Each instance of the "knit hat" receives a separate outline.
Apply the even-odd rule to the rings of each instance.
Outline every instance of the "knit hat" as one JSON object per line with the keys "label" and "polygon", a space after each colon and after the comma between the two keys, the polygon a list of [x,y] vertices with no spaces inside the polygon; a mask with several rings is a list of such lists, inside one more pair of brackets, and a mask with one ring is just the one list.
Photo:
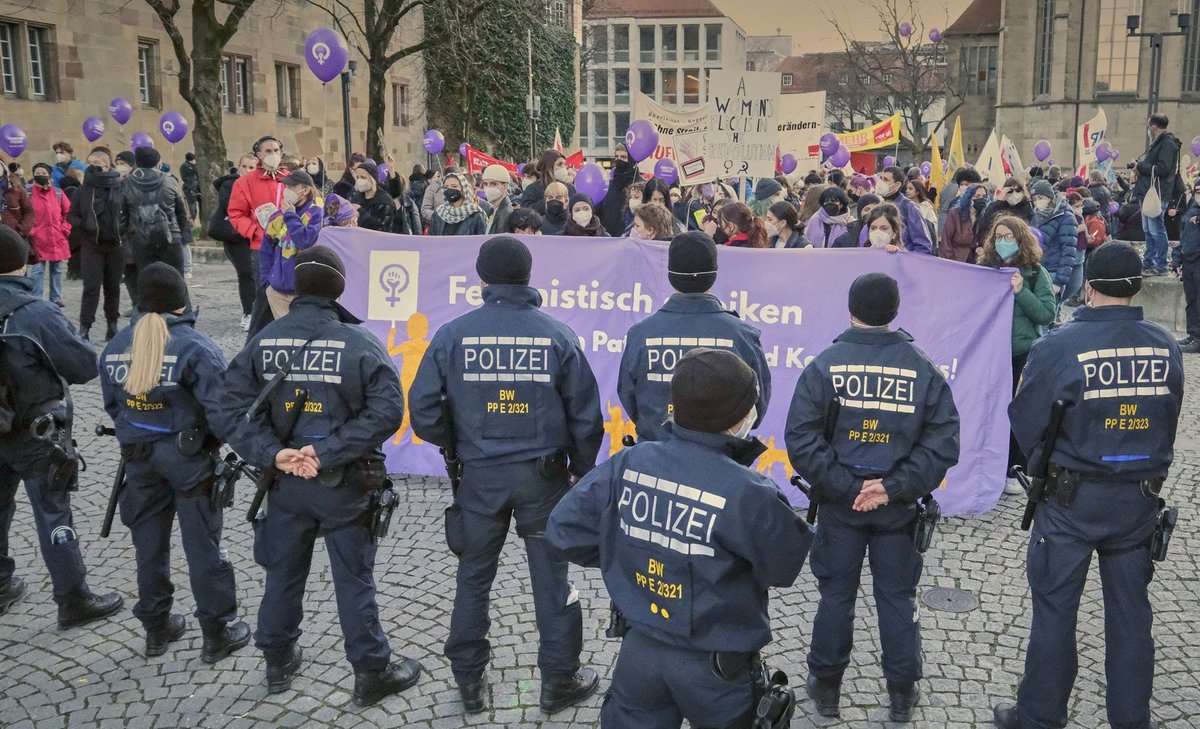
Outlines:
{"label": "knit hat", "polygon": [[584,193],[578,193],[578,192],[571,196],[569,200],[568,210],[573,212],[576,204],[581,202],[585,203],[595,211],[595,206],[591,197],[591,196]]}
{"label": "knit hat", "polygon": [[1094,215],[1100,212],[1101,208],[1100,203],[1095,200],[1087,197],[1083,202],[1082,207],[1082,211],[1085,216],[1090,215]]}
{"label": "knit hat", "polygon": [[675,236],[669,245],[668,258],[668,278],[672,286],[681,293],[701,293],[710,290],[715,283],[718,267],[716,244],[709,235],[701,231],[690,231]]}
{"label": "knit hat", "polygon": [[295,265],[294,286],[297,295],[312,295],[337,301],[345,289],[345,268],[338,254],[325,245],[315,245],[302,251],[295,256]]}
{"label": "knit hat", "polygon": [[0,223],[0,274],[7,274],[17,271],[28,264],[30,249],[28,244],[15,230],[8,226]]}
{"label": "knit hat", "polygon": [[897,316],[900,300],[898,285],[895,279],[885,273],[869,273],[860,276],[853,282],[849,290],[849,310],[851,315],[859,321],[869,326],[886,326]]}
{"label": "knit hat", "polygon": [[31,169],[31,171],[33,176],[36,176],[39,169],[45,169],[47,176],[52,175],[52,169],[50,165],[43,162],[35,163]]}
{"label": "knit hat", "polygon": [[868,205],[879,205],[882,201],[880,197],[872,193],[867,193],[860,196],[856,204],[856,214],[858,218],[862,218],[864,208]]}
{"label": "knit hat", "polygon": [[758,399],[758,386],[756,374],[742,359],[731,351],[700,347],[689,351],[677,363],[671,382],[671,393],[674,422],[685,429],[702,432],[721,433],[729,430],[745,418]]}
{"label": "knit hat", "polygon": [[162,262],[154,262],[140,269],[137,280],[138,292],[138,309],[143,312],[160,314],[175,311],[188,306],[189,300],[187,287],[183,277],[176,268]]}
{"label": "knit hat", "polygon": [[359,163],[359,169],[362,169],[368,172],[372,180],[378,180],[378,167],[373,161],[369,160]]}
{"label": "knit hat", "polygon": [[135,166],[136,160],[134,153],[128,150],[120,152],[116,155],[114,164],[117,162],[122,162],[131,167]]}
{"label": "knit hat", "polygon": [[776,180],[770,177],[766,177],[759,179],[754,190],[755,199],[762,201],[767,200],[778,193],[783,189],[782,185]]}
{"label": "knit hat", "polygon": [[1137,294],[1141,289],[1143,278],[1141,257],[1129,243],[1121,241],[1110,241],[1093,250],[1085,265],[1085,279],[1094,290],[1105,295],[1121,298],[1128,298]]}
{"label": "knit hat", "polygon": [[1037,196],[1042,196],[1053,200],[1055,197],[1055,191],[1051,183],[1044,179],[1040,179],[1031,184],[1030,190],[1030,198]]}
{"label": "knit hat", "polygon": [[476,272],[485,284],[501,284],[528,285],[532,266],[532,256],[525,244],[513,236],[502,235],[491,238],[481,245],[476,264]]}
{"label": "knit hat", "polygon": [[283,178],[282,183],[286,186],[299,185],[316,186],[313,179],[306,170],[299,169],[293,171]]}
{"label": "knit hat", "polygon": [[482,182],[498,182],[506,184],[511,183],[511,176],[508,170],[501,165],[497,164],[492,164],[487,166],[483,172],[482,177]]}
{"label": "knit hat", "polygon": [[133,151],[135,166],[141,168],[154,168],[161,162],[161,155],[156,149],[146,146],[142,146]]}

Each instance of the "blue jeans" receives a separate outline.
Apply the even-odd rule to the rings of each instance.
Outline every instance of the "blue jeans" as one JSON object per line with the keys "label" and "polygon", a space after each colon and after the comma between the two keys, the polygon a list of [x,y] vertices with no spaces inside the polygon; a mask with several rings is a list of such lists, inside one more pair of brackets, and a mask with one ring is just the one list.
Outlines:
{"label": "blue jeans", "polygon": [[62,302],[62,285],[67,261],[49,261],[35,264],[29,267],[27,275],[32,279],[33,283],[32,295],[42,299],[43,292],[45,272],[48,267],[50,284],[49,291],[49,300],[57,304]]}
{"label": "blue jeans", "polygon": [[1164,217],[1161,213],[1158,217],[1142,216],[1142,224],[1145,235],[1146,242],[1143,266],[1146,270],[1153,268],[1166,269],[1168,244],[1167,234]]}

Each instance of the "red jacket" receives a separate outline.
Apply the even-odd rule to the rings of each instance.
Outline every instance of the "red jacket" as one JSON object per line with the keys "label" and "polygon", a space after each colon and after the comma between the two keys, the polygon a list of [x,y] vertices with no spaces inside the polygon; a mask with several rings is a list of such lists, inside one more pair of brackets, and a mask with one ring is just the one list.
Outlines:
{"label": "red jacket", "polygon": [[227,212],[230,223],[238,233],[251,241],[251,250],[259,250],[263,235],[263,230],[254,214],[255,209],[266,203],[273,203],[278,209],[282,204],[283,185],[279,183],[284,175],[278,172],[275,176],[268,175],[260,166],[255,171],[241,175],[234,183],[231,191]]}
{"label": "red jacket", "polygon": [[35,184],[31,193],[34,221],[30,234],[39,261],[62,261],[70,259],[68,237],[71,227],[67,221],[67,214],[70,209],[70,200],[60,188],[43,189]]}

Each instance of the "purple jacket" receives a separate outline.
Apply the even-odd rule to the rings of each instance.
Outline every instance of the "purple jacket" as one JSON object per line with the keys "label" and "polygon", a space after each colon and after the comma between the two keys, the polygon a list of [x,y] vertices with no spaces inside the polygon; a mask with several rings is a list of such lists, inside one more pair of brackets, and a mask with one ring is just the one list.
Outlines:
{"label": "purple jacket", "polygon": [[323,208],[308,201],[295,211],[277,212],[268,222],[260,252],[260,285],[269,285],[278,292],[285,294],[294,294],[295,254],[315,245],[322,226]]}
{"label": "purple jacket", "polygon": [[903,246],[907,251],[928,254],[932,254],[933,246],[929,234],[928,224],[916,205],[902,194],[893,199],[884,201],[896,206],[900,212],[903,225]]}
{"label": "purple jacket", "polygon": [[[824,209],[818,209],[805,226],[804,234],[806,239],[816,248],[824,248],[833,247],[833,242],[847,230],[847,224],[842,216],[829,216]],[[825,234],[825,224],[830,225],[828,237]]]}

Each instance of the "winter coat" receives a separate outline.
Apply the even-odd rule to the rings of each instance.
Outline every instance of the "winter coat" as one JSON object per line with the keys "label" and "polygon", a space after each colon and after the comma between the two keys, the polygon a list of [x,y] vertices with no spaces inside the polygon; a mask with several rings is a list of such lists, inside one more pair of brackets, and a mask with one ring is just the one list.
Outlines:
{"label": "winter coat", "polygon": [[[1181,215],[1186,209],[1189,203],[1187,189],[1181,176],[1176,174],[1169,192],[1163,195],[1164,221],[1167,232],[1168,240],[1175,241],[1180,240],[1181,220]],[[1169,214],[1172,210],[1177,214],[1173,216]]]}
{"label": "winter coat", "polygon": [[616,162],[612,169],[612,177],[606,196],[597,204],[596,213],[600,218],[601,223],[606,230],[613,231],[623,230],[631,221],[624,220],[624,213],[628,187],[637,179],[638,171],[637,165],[631,162]]}
{"label": "winter coat", "polygon": [[779,235],[769,237],[768,244],[770,248],[796,249],[813,247],[800,230],[793,230],[791,234],[786,241],[783,241],[783,246],[779,245],[780,239]]}
{"label": "winter coat", "polygon": [[1019,218],[1032,224],[1034,209],[1030,200],[1027,196],[1018,206],[1010,206],[1006,201],[998,199],[987,206],[978,220],[977,231],[981,241],[990,230],[996,218],[1007,215]]}
{"label": "winter coat", "polygon": [[569,218],[563,230],[563,235],[567,236],[582,237],[609,237],[609,235],[603,227],[598,217],[594,213],[590,222],[586,227],[578,225],[573,218]]}
{"label": "winter coat", "polygon": [[137,168],[122,182],[121,230],[123,240],[136,240],[132,230],[135,212],[139,206],[155,201],[165,214],[172,243],[182,243],[190,240],[190,227],[189,212],[180,190],[173,180],[157,170],[146,168]]}
{"label": "winter coat", "polygon": [[944,227],[939,251],[941,257],[952,260],[971,263],[975,262],[975,255],[978,244],[975,231],[975,225],[970,219],[968,211],[963,210],[956,206],[949,211],[944,222]]}
{"label": "winter coat", "polygon": [[1012,353],[1014,357],[1028,353],[1040,335],[1039,327],[1047,326],[1054,320],[1058,303],[1054,293],[1050,275],[1044,267],[1037,265],[1034,269],[1022,268],[1020,271],[1025,282],[1021,291],[1015,295],[1013,314],[1012,339]]}
{"label": "winter coat", "polygon": [[34,224],[29,234],[39,261],[63,261],[71,258],[68,238],[71,228],[66,219],[71,207],[68,196],[60,189],[52,187],[48,190],[35,185],[30,193],[34,216]]}
{"label": "winter coat", "polygon": [[355,192],[355,179],[352,171],[347,167],[339,179],[332,187],[332,193],[344,198],[349,199]]}
{"label": "winter coat", "polygon": [[434,236],[477,235],[485,235],[487,231],[487,218],[481,210],[471,214],[465,219],[457,223],[447,223],[435,212],[430,224],[429,235]]}
{"label": "winter coat", "polygon": [[1127,202],[1120,207],[1117,215],[1118,219],[1118,229],[1115,237],[1119,240],[1145,242],[1145,235],[1142,225],[1142,218],[1139,203]]}
{"label": "winter coat", "polygon": [[68,220],[74,233],[103,250],[113,251],[122,244],[120,218],[123,196],[121,175],[113,170],[105,172],[91,166],[85,173],[84,181],[74,194],[72,207],[68,215]]}
{"label": "winter coat", "polygon": [[1164,131],[1149,145],[1146,151],[1136,162],[1137,180],[1132,190],[1131,198],[1140,204],[1149,190],[1152,182],[1164,200],[1170,193],[1170,186],[1173,175],[1178,172],[1180,141],[1172,132]]}
{"label": "winter coat", "polygon": [[1039,212],[1034,217],[1033,226],[1042,233],[1043,260],[1042,265],[1053,276],[1052,283],[1065,288],[1070,283],[1073,266],[1082,263],[1082,252],[1077,249],[1078,236],[1077,223],[1073,210],[1064,197],[1059,197],[1053,209],[1044,214]]}
{"label": "winter coat", "polygon": [[15,230],[27,239],[34,224],[34,212],[28,193],[22,184],[12,182],[13,178],[0,175],[0,222]]}
{"label": "winter coat", "polygon": [[1180,240],[1180,246],[1172,250],[1172,266],[1178,266],[1180,262],[1195,264],[1200,262],[1200,201],[1194,200],[1182,215],[1182,224]]}
{"label": "winter coat", "polygon": [[180,173],[182,184],[182,188],[186,199],[194,199],[200,197],[200,187],[198,170],[195,162],[190,162],[186,161],[180,165]]}
{"label": "winter coat", "polygon": [[403,226],[403,220],[398,214],[398,210],[392,197],[382,189],[377,188],[373,196],[368,199],[363,192],[354,191],[349,199],[351,203],[359,206],[359,227],[382,232],[393,233],[402,232],[396,228],[398,222]]}
{"label": "winter coat", "polygon": [[262,242],[263,230],[254,214],[255,209],[268,202],[274,204],[277,208],[282,206],[283,186],[280,182],[282,174],[269,175],[261,167],[240,176],[233,184],[227,208],[229,222],[237,232],[251,241],[251,250],[258,250]]}
{"label": "winter coat", "polygon": [[414,203],[418,210],[418,214],[426,190],[429,185],[429,180],[423,175],[410,175],[409,180],[409,188],[406,194],[410,200]]}
{"label": "winter coat", "polygon": [[84,172],[86,169],[86,165],[83,161],[72,158],[64,163],[56,163],[51,166],[52,187],[61,188],[61,179],[70,171]]}
{"label": "winter coat", "polygon": [[681,201],[673,206],[673,212],[676,218],[690,231],[699,230],[700,227],[695,214],[702,211],[707,214],[709,210],[708,206],[700,199],[694,197],[686,201]]}
{"label": "winter coat", "polygon": [[848,218],[846,214],[831,216],[822,208],[809,220],[804,230],[804,237],[816,248],[825,248],[832,247],[833,242],[839,237],[846,232],[848,223],[853,222],[852,218]]}
{"label": "winter coat", "polygon": [[507,234],[508,230],[508,223],[513,211],[510,199],[506,193],[501,198],[492,213],[487,233],[489,235]]}
{"label": "winter coat", "polygon": [[1107,226],[1102,216],[1098,214],[1085,216],[1085,222],[1087,229],[1087,249],[1093,249],[1103,244],[1107,239]]}
{"label": "winter coat", "polygon": [[902,195],[898,195],[893,198],[884,200],[885,203],[889,203],[898,207],[903,225],[902,247],[908,251],[929,254],[934,254],[935,244],[930,235],[930,230],[924,217],[917,205]]}
{"label": "winter coat", "polygon": [[300,204],[296,209],[275,213],[268,222],[266,234],[260,252],[260,284],[265,283],[278,292],[285,294],[293,294],[295,290],[295,255],[315,245],[322,226],[323,208],[310,200]]}
{"label": "winter coat", "polygon": [[238,178],[238,174],[230,174],[217,179],[212,184],[218,193],[218,204],[211,219],[207,236],[223,243],[238,245],[250,245],[250,240],[237,231],[231,223],[228,210],[233,187]]}
{"label": "winter coat", "polygon": [[442,196],[442,180],[436,178],[429,180],[421,198],[420,209],[422,220],[428,223],[432,221],[434,212],[437,206],[441,204],[444,200]]}
{"label": "winter coat", "polygon": [[846,231],[833,242],[832,248],[856,248],[862,246],[861,239],[863,235],[864,222],[860,220],[853,223],[848,226]]}

